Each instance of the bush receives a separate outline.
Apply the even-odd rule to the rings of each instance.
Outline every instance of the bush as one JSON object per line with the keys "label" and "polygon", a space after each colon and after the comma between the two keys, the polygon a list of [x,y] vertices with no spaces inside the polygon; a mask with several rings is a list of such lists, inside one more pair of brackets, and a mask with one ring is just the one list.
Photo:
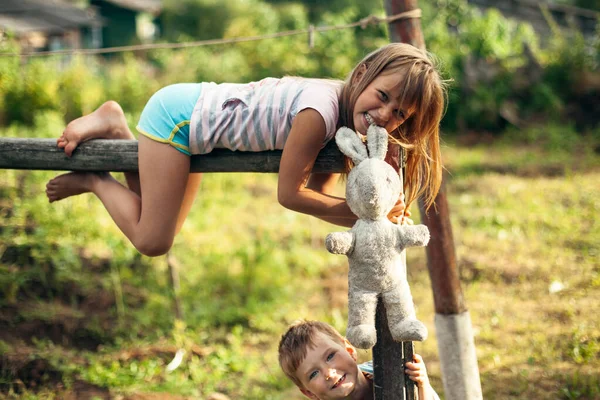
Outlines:
{"label": "bush", "polygon": [[21,68],[20,72],[6,74],[6,79],[2,81],[3,93],[3,102],[6,122],[10,123],[15,122],[20,122],[30,125],[33,123],[34,116],[36,112],[47,110],[60,110],[60,103],[58,99],[58,90],[59,86],[55,71],[57,67],[56,62],[52,61],[37,60],[33,60]]}

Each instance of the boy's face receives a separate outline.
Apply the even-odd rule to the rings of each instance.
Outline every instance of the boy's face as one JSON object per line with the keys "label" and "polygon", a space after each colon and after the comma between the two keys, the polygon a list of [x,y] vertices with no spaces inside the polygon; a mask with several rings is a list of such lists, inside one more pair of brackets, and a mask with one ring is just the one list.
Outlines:
{"label": "boy's face", "polygon": [[356,350],[347,342],[342,344],[319,332],[316,337],[314,349],[308,348],[307,354],[304,360],[297,369],[296,374],[303,386],[300,390],[308,397],[315,400],[342,399],[350,395],[355,389],[358,379],[359,370],[356,361]]}

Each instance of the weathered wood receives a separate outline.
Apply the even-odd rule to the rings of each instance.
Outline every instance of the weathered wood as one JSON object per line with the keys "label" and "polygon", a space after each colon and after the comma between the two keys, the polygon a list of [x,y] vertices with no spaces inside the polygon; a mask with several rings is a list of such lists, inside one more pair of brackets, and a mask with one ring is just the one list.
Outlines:
{"label": "weathered wood", "polygon": [[449,220],[449,209],[444,185],[435,199],[435,209],[424,211],[422,202],[419,203],[422,221],[429,228],[431,235],[430,241],[426,249],[428,261],[428,268],[431,281],[435,310],[439,314],[459,314],[467,310],[460,283],[456,260],[452,230]]}
{"label": "weathered wood", "polygon": [[[403,19],[390,23],[388,28],[392,42],[398,42],[407,43],[419,48],[424,48],[424,39],[421,28],[421,22],[420,18],[411,18],[409,19]],[[385,8],[387,16],[390,16],[418,9],[417,0],[385,0]]]}
{"label": "weathered wood", "polygon": [[[412,361],[413,351],[413,342],[406,342],[398,343],[394,342],[389,327],[385,307],[385,305],[379,300],[376,315],[377,337],[377,342],[373,349],[374,379],[374,395],[376,400],[393,400],[398,399],[413,400],[418,398],[415,393],[416,389],[415,383],[407,377],[404,371],[404,366],[407,361]],[[390,347],[390,343],[395,344]]]}
{"label": "weathered wood", "polygon": [[179,272],[180,268],[177,260],[170,250],[166,256],[166,260],[168,268],[169,274],[169,282],[171,286],[172,293],[174,302],[174,312],[176,321],[183,321],[183,310],[181,305],[180,294],[180,283]]}
{"label": "weathered wood", "polygon": [[[138,151],[138,142],[134,140],[110,140],[102,139],[85,142],[78,147],[71,158],[67,157],[61,149],[57,148],[55,139],[0,138],[0,169],[51,170],[86,171],[106,171],[123,172],[136,171],[138,167],[137,155]],[[235,152],[223,149],[215,149],[209,154],[198,156],[192,156],[190,172],[256,172],[269,173],[278,172],[282,151],[246,152]],[[344,172],[344,159],[342,154],[337,148],[334,142],[330,142],[319,154],[313,168],[313,172],[325,173]]]}

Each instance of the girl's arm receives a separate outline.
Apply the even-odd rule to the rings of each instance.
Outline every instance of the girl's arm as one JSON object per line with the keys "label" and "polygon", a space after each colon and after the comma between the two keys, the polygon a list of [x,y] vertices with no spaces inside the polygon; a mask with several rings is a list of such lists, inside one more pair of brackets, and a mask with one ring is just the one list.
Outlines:
{"label": "girl's arm", "polygon": [[[339,181],[341,174],[327,173],[312,173],[309,178],[305,188],[307,188],[326,195],[330,195],[334,196],[336,191],[338,181]],[[353,219],[343,218],[337,219],[333,217],[328,217],[326,220],[331,223],[342,226],[351,227],[356,221],[356,217],[353,213]]]}
{"label": "girl's arm", "polygon": [[321,115],[314,109],[305,109],[296,116],[284,147],[280,164],[278,184],[278,201],[286,208],[302,213],[309,214],[334,224],[350,227],[356,222],[357,218],[351,211],[344,198],[338,197],[331,194],[337,178],[335,174],[315,174],[309,179],[316,158],[321,149],[326,133],[325,123]]}

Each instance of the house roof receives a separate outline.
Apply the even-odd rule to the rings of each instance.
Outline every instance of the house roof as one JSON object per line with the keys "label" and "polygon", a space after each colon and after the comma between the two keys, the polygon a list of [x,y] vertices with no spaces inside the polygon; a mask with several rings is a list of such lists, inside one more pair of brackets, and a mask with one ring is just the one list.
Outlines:
{"label": "house roof", "polygon": [[162,0],[99,0],[116,5],[120,7],[132,10],[143,12],[148,12],[154,14],[158,14],[162,9]]}
{"label": "house roof", "polygon": [[50,33],[58,33],[75,28],[85,26],[98,26],[102,24],[102,19],[94,15],[90,10],[86,10],[55,0],[2,0],[0,3],[0,29],[10,30],[16,33],[17,35],[34,31]]}

